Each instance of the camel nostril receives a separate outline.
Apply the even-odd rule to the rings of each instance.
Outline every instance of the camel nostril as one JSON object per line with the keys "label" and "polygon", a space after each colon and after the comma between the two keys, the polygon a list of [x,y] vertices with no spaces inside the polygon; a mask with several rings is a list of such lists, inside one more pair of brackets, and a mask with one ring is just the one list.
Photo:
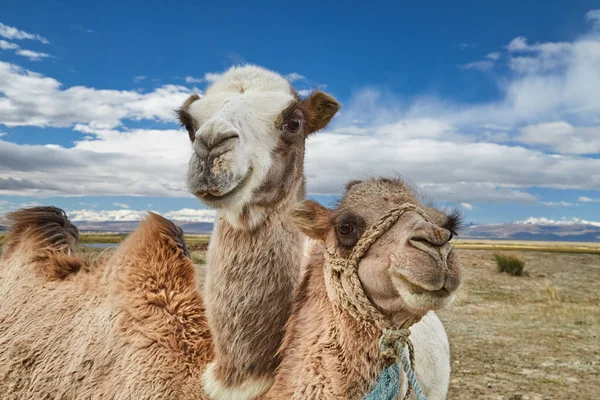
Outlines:
{"label": "camel nostril", "polygon": [[235,140],[239,138],[239,136],[236,132],[232,134],[224,135],[217,138],[213,141],[211,148],[212,149],[219,147],[221,147],[227,142]]}
{"label": "camel nostril", "polygon": [[451,240],[453,236],[450,231],[428,222],[423,221],[417,225],[409,237],[410,241],[436,247],[442,247]]}

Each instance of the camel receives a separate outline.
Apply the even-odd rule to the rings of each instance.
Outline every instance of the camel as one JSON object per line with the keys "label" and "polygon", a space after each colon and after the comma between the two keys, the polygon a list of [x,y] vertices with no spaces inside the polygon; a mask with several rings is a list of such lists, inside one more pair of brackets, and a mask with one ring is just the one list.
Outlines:
{"label": "camel", "polygon": [[[385,328],[404,329],[416,323],[430,310],[440,309],[450,303],[462,280],[459,256],[449,243],[459,221],[456,213],[448,215],[434,208],[422,205],[412,191],[402,181],[386,179],[350,182],[337,210],[330,210],[312,201],[302,202],[292,210],[292,218],[304,234],[320,242],[320,251],[313,252],[302,281],[295,295],[293,311],[287,326],[280,354],[282,360],[274,382],[264,399],[362,399],[371,389],[379,374],[391,361],[382,356],[379,341]],[[445,398],[445,393],[425,392],[428,399]],[[405,377],[400,393],[404,396],[407,390]],[[356,260],[355,265],[347,260]]]}
{"label": "camel", "polygon": [[212,344],[202,299],[196,290],[195,269],[184,246],[182,231],[169,221],[151,213],[114,253],[89,263],[78,256],[76,248],[78,232],[61,209],[50,207],[36,207],[17,211],[9,215],[11,226],[0,263],[0,387],[3,400],[22,399],[207,399],[201,389],[201,375],[206,365],[212,358]]}
{"label": "camel", "polygon": [[[204,97],[193,96],[178,110],[179,118],[188,131],[194,150],[188,174],[190,190],[204,202],[220,210],[209,250],[204,302],[195,288],[193,268],[176,227],[152,213],[114,254],[90,264],[76,256],[76,231],[61,210],[38,208],[13,213],[12,233],[0,263],[0,295],[8,306],[0,307],[0,391],[7,398],[177,398],[190,399],[221,398],[242,399],[258,397],[270,387],[283,354],[278,352],[287,319],[292,311],[294,291],[301,279],[302,235],[288,216],[289,209],[304,197],[303,157],[305,136],[326,126],[340,106],[332,97],[318,91],[301,99],[282,77],[257,67],[233,68],[207,90]],[[417,361],[416,372],[425,387],[432,371],[449,370],[447,343],[443,328],[435,315],[429,314],[412,327]],[[436,373],[431,385],[447,386],[447,375]],[[432,358],[430,363],[418,362],[421,355]],[[423,325],[421,336],[415,331]]]}
{"label": "camel", "polygon": [[[325,127],[340,107],[332,97],[318,91],[302,100],[286,80],[274,73],[252,65],[233,69],[207,90],[204,97],[191,96],[179,110],[180,121],[186,128],[195,151],[189,162],[188,184],[190,189],[203,203],[218,209],[218,215],[208,251],[204,294],[208,320],[215,344],[215,360],[208,367],[203,377],[205,391],[214,399],[250,399],[263,393],[271,384],[280,358],[277,351],[283,337],[284,325],[292,309],[293,293],[302,276],[302,252],[310,253],[310,242],[302,243],[302,236],[286,213],[293,205],[305,198],[303,164],[305,138],[310,134]],[[444,398],[449,384],[450,368],[449,344],[442,324],[434,313],[430,313],[411,328],[417,361],[416,374],[430,393],[440,393],[440,398]]]}
{"label": "camel", "polygon": [[341,106],[333,98],[319,90],[302,99],[286,80],[277,74],[256,66],[246,66],[231,69],[207,90],[204,97],[191,96],[179,110],[180,122],[187,128],[194,151],[189,163],[188,184],[191,191],[204,203],[219,210],[207,254],[204,290],[207,318],[213,338],[215,357],[203,376],[203,388],[212,399],[248,399],[257,397],[269,388],[280,360],[277,354],[283,335],[284,326],[292,309],[293,292],[301,278],[302,247],[304,238],[287,214],[293,205],[304,198],[304,155],[306,138],[327,125]]}

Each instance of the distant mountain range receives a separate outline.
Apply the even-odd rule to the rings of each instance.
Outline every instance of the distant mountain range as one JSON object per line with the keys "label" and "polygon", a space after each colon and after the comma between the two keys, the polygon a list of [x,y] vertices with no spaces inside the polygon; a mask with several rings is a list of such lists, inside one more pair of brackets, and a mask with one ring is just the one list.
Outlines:
{"label": "distant mountain range", "polygon": [[[504,224],[470,224],[459,232],[460,239],[517,240],[548,241],[581,242],[600,242],[600,226],[585,224],[540,224],[506,223]],[[112,221],[100,222],[78,221],[74,223],[81,232],[116,232],[123,233],[133,231],[138,225],[139,221],[128,221],[122,222]],[[213,223],[201,222],[173,221],[188,234],[211,234],[213,227]],[[6,230],[5,226],[0,223],[0,231]]]}
{"label": "distant mountain range", "polygon": [[506,223],[504,224],[492,224],[470,225],[466,227],[459,232],[459,237],[467,239],[481,239],[514,240],[552,241],[575,242],[596,242],[600,241],[600,227],[588,224],[535,224],[513,223]]}

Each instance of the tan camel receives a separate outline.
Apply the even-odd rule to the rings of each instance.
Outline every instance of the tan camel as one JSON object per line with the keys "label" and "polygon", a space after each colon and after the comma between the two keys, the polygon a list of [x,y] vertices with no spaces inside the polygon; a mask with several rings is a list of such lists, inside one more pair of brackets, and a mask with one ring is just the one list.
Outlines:
{"label": "tan camel", "polygon": [[[383,329],[388,327],[407,328],[424,316],[428,311],[441,308],[449,303],[461,282],[460,258],[448,243],[457,224],[457,217],[421,204],[411,190],[400,181],[384,179],[350,183],[338,209],[329,210],[311,201],[303,202],[293,210],[292,214],[295,221],[305,234],[324,243],[321,251],[313,256],[307,266],[307,271],[295,295],[293,313],[288,323],[280,355],[282,359],[275,382],[266,395],[265,399],[360,399],[369,391],[386,362],[381,356],[379,341]],[[373,225],[384,215],[397,208],[401,209],[396,221],[392,221],[387,230],[369,246],[364,246],[363,236],[370,237]],[[356,275],[349,274],[347,267],[338,270],[340,260],[350,256],[356,247],[367,250],[358,263]],[[358,286],[352,286],[352,277],[357,278]],[[438,398],[437,394],[427,393],[428,398]],[[406,391],[406,379],[404,379],[402,393]]]}
{"label": "tan camel", "polygon": [[212,345],[202,299],[195,289],[195,270],[184,246],[181,230],[160,216],[151,214],[129,238],[111,255],[90,263],[74,255],[78,232],[61,209],[50,207],[37,207],[18,211],[8,216],[12,222],[0,264],[0,389],[1,399],[206,399],[201,388],[201,375],[207,363],[212,357]]}
{"label": "tan camel", "polygon": [[203,377],[204,390],[214,399],[249,399],[258,396],[270,387],[279,359],[277,352],[283,336],[284,326],[291,311],[294,290],[300,280],[303,236],[286,214],[293,205],[304,198],[304,161],[305,141],[308,135],[325,127],[339,109],[339,105],[330,95],[317,91],[301,99],[287,81],[279,75],[258,67],[245,66],[230,70],[207,90],[204,97],[193,96],[179,109],[180,120],[187,128],[195,151],[190,161],[188,177],[190,190],[204,203],[219,210],[208,252],[204,293],[208,321],[214,341],[215,357]]}

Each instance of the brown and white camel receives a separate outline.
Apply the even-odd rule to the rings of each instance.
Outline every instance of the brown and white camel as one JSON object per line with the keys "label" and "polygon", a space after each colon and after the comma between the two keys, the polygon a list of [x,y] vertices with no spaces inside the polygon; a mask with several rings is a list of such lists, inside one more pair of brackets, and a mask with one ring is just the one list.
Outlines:
{"label": "brown and white camel", "polygon": [[37,207],[18,211],[8,216],[12,223],[0,262],[0,396],[3,400],[26,399],[206,399],[201,389],[201,375],[212,356],[212,343],[201,296],[196,292],[195,271],[184,245],[181,230],[160,216],[152,214],[119,247],[113,254],[89,263],[76,255],[77,229],[70,223],[62,210],[51,207]]}
{"label": "brown and white camel", "polygon": [[214,342],[215,357],[203,377],[204,388],[210,397],[216,399],[249,399],[259,395],[269,388],[280,360],[277,353],[292,306],[293,293],[301,278],[302,247],[304,238],[287,214],[293,205],[304,198],[304,155],[306,138],[314,132],[325,127],[339,109],[339,105],[330,95],[317,91],[301,99],[287,81],[279,75],[253,65],[231,69],[207,90],[204,97],[193,96],[179,109],[180,120],[187,128],[195,151],[190,160],[188,178],[190,190],[204,203],[218,209],[218,216],[208,250],[204,294],[208,321]]}
{"label": "brown and white camel", "polygon": [[[362,182],[358,181],[350,183],[338,209],[329,210],[311,201],[302,202],[292,212],[293,218],[305,234],[322,242],[321,250],[314,253],[295,296],[292,315],[288,323],[280,355],[282,360],[274,384],[265,395],[265,399],[361,399],[372,387],[378,374],[387,364],[381,356],[379,339],[385,327],[407,328],[424,316],[428,311],[442,308],[450,302],[461,281],[461,270],[459,257],[449,243],[457,224],[457,215],[447,215],[436,209],[422,205],[412,191],[400,180],[374,179]],[[352,257],[359,248],[365,253],[352,270],[338,261]],[[370,246],[364,242],[373,236],[373,230],[381,227],[382,215],[390,221],[386,229],[381,229]],[[428,393],[427,398],[439,398],[437,393]],[[406,378],[402,386],[401,393],[406,392]],[[353,287],[352,277],[360,283]],[[392,212],[397,220],[389,219]]]}
{"label": "brown and white camel", "polygon": [[[207,90],[204,97],[191,96],[179,110],[180,120],[187,129],[195,151],[189,163],[189,189],[205,203],[220,210],[207,257],[207,275],[204,291],[208,319],[215,345],[215,359],[204,376],[204,389],[215,399],[249,399],[270,387],[274,371],[280,359],[276,351],[282,339],[284,323],[291,311],[293,291],[300,279],[301,266],[302,237],[285,212],[295,203],[304,198],[303,155],[306,136],[326,125],[339,108],[337,102],[321,91],[301,100],[288,82],[278,75],[258,67],[247,66],[233,69]],[[430,313],[411,328],[417,361],[416,373],[432,399],[445,399],[450,374],[449,345],[443,326],[434,313]]]}

